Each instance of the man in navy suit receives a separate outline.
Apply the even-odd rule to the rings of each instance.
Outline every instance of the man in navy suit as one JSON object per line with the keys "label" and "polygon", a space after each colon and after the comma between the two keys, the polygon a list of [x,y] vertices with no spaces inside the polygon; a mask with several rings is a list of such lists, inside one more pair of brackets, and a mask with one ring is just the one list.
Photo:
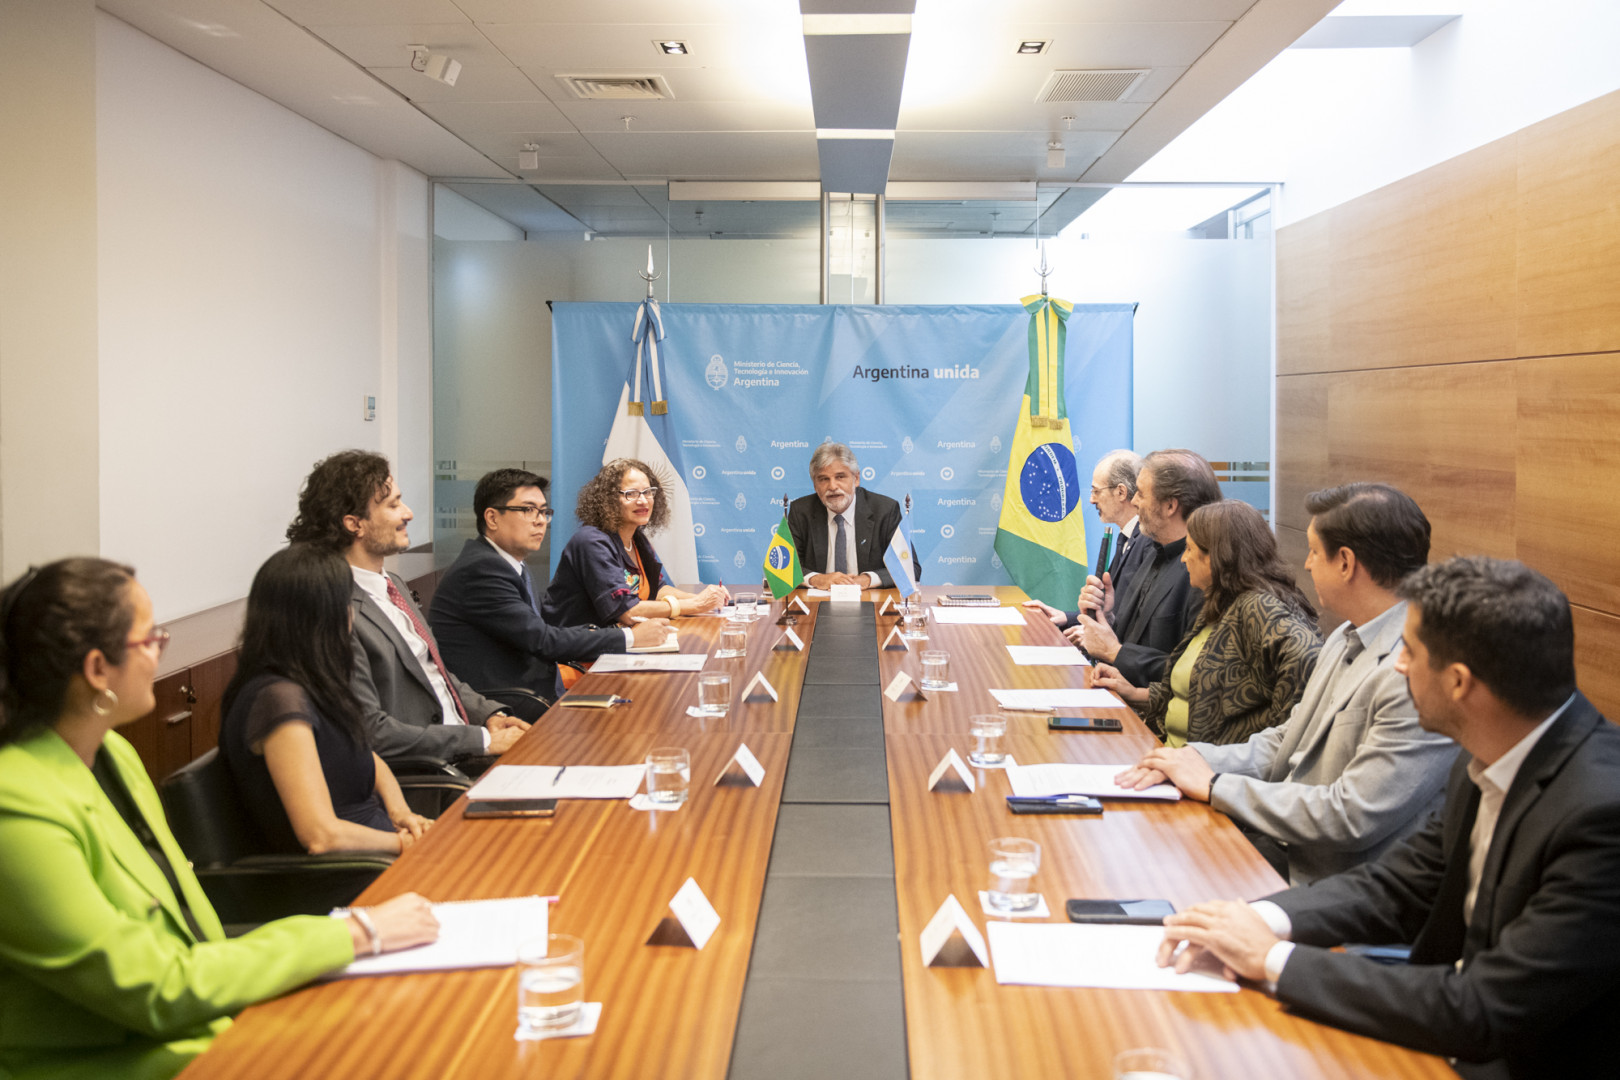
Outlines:
{"label": "man in navy suit", "polygon": [[479,481],[473,498],[479,536],[468,540],[454,564],[446,571],[434,594],[428,620],[448,665],[478,691],[517,687],[529,689],[549,700],[556,697],[557,660],[591,660],[605,653],[622,653],[629,647],[661,644],[670,632],[665,620],[646,620],[633,628],[565,627],[548,625],[539,614],[539,599],[524,559],[542,547],[553,512],[546,497],[547,480],[529,471],[509,468],[492,471]]}
{"label": "man in navy suit", "polygon": [[[894,588],[894,581],[884,562],[886,551],[903,515],[896,500],[860,487],[860,470],[853,452],[841,443],[823,443],[812,455],[809,470],[816,492],[792,501],[786,518],[807,586],[824,590],[833,584],[855,584],[863,588]],[[920,580],[920,565],[913,551],[913,574]]]}
{"label": "man in navy suit", "polygon": [[[1256,902],[1215,901],[1169,916],[1158,962],[1187,970],[1207,952],[1237,976],[1274,983],[1277,998],[1303,1016],[1457,1060],[1463,1076],[1528,1078],[1614,1075],[1612,1023],[1620,1002],[1620,733],[1576,690],[1571,607],[1556,585],[1518,562],[1463,556],[1418,570],[1398,587],[1408,601],[1398,671],[1404,674],[1422,726],[1462,744],[1441,812],[1374,862]],[[1344,942],[1411,944],[1410,963],[1390,967],[1330,948]]]}

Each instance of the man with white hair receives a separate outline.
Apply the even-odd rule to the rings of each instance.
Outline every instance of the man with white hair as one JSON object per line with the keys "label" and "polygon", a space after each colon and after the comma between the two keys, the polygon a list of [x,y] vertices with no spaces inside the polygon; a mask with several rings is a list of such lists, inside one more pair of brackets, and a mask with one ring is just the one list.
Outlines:
{"label": "man with white hair", "polygon": [[[893,588],[894,582],[884,563],[884,553],[903,516],[897,501],[861,487],[859,466],[853,452],[844,444],[828,442],[819,446],[811,457],[809,469],[816,493],[792,501],[786,518],[807,586],[823,590],[834,584],[855,584],[863,588]],[[920,564],[912,554],[914,572],[920,580]]]}

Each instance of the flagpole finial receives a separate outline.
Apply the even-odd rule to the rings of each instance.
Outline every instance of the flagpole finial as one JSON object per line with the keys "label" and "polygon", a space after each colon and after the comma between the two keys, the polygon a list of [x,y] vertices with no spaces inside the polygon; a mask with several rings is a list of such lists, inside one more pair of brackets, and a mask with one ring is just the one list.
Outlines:
{"label": "flagpole finial", "polygon": [[1041,297],[1048,297],[1048,279],[1054,269],[1047,260],[1046,243],[1043,239],[1037,241],[1040,258],[1039,266],[1035,267],[1035,272],[1039,275],[1041,283]]}
{"label": "flagpole finial", "polygon": [[647,269],[643,272],[638,272],[638,277],[642,278],[647,284],[647,299],[654,299],[653,283],[660,278],[663,274],[654,272],[653,249],[651,244],[648,244],[648,252]]}

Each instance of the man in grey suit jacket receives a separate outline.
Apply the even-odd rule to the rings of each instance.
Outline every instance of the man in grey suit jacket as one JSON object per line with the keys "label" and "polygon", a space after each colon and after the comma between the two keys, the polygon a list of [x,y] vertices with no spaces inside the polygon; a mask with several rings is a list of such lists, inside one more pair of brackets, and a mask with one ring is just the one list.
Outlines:
{"label": "man in grey suit jacket", "polygon": [[374,453],[352,450],[339,452],[317,464],[300,494],[298,516],[286,532],[290,541],[320,544],[338,551],[348,559],[355,578],[351,604],[354,657],[352,684],[375,749],[383,758],[424,757],[455,762],[504,753],[529,726],[455,677],[445,666],[433,638],[404,581],[384,568],[384,558],[409,548],[408,525],[413,515],[403,501],[386,459]]}
{"label": "man in grey suit jacket", "polygon": [[[1409,601],[1400,664],[1425,728],[1455,738],[1465,751],[1451,771],[1443,810],[1373,863],[1254,902],[1211,901],[1169,916],[1158,962],[1184,970],[1212,958],[1237,976],[1273,983],[1277,999],[1304,1016],[1462,1062],[1457,1071],[1467,1077],[1541,1078],[1614,1075],[1613,1021],[1620,1004],[1620,733],[1575,688],[1573,621],[1568,601],[1548,579],[1516,562],[1461,556],[1417,571],[1398,590]],[[1390,966],[1330,948],[1346,941],[1411,945],[1411,963]]]}
{"label": "man in grey suit jacket", "polygon": [[1356,483],[1316,492],[1307,497],[1309,554],[1306,563],[1322,605],[1349,617],[1328,637],[1303,694],[1286,723],[1258,733],[1243,743],[1224,746],[1196,743],[1180,749],[1157,748],[1119,779],[1138,788],[1169,779],[1190,798],[1207,801],[1229,815],[1290,883],[1303,885],[1376,857],[1419,826],[1439,804],[1456,749],[1450,739],[1422,728],[1404,680],[1395,668],[1407,606],[1394,591],[1401,580],[1427,562],[1431,526],[1414,500],[1386,484]]}

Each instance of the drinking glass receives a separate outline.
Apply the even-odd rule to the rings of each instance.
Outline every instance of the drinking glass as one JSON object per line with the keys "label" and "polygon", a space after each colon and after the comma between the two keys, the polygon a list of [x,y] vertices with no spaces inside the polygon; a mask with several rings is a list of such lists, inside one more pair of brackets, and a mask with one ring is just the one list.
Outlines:
{"label": "drinking glass", "polygon": [[949,686],[949,656],[945,650],[926,650],[921,653],[922,676],[921,685],[924,690],[943,690]]}
{"label": "drinking glass", "polygon": [[969,754],[969,761],[974,765],[982,767],[1002,766],[1007,756],[1003,749],[1003,738],[1006,732],[1007,723],[1006,718],[998,715],[980,714],[970,717],[970,735],[972,739],[972,748]]}
{"label": "drinking glass", "polygon": [[1124,1051],[1114,1057],[1114,1080],[1190,1080],[1190,1073],[1183,1062],[1169,1051],[1159,1048],[1141,1048]]}
{"label": "drinking glass", "polygon": [[551,934],[544,938],[536,938],[520,946],[518,953],[518,1020],[520,1037],[526,1035],[531,1037],[565,1030],[576,1022],[583,998],[583,941],[578,937],[562,934]]}
{"label": "drinking glass", "polygon": [[903,628],[902,633],[904,637],[910,640],[928,640],[927,614],[925,605],[913,595],[911,605],[904,610],[902,622]]}
{"label": "drinking glass", "polygon": [[1034,879],[1040,864],[1040,846],[1036,841],[1020,838],[998,838],[989,843],[989,875],[988,898],[991,909],[1010,912],[1026,911],[1037,906],[1039,895],[1034,888]]}
{"label": "drinking glass", "polygon": [[728,713],[731,696],[731,678],[728,672],[702,672],[699,678],[699,710],[702,715],[708,717],[723,717]]}
{"label": "drinking glass", "polygon": [[683,748],[666,747],[653,749],[647,756],[646,788],[648,799],[655,803],[674,806],[684,803],[688,796],[690,773],[689,752]]}
{"label": "drinking glass", "polygon": [[730,618],[723,624],[719,639],[719,646],[715,654],[716,658],[738,658],[747,655],[747,621],[739,618]]}
{"label": "drinking glass", "polygon": [[759,596],[756,592],[748,591],[739,591],[734,594],[734,617],[749,622],[756,620],[759,616],[758,608]]}

